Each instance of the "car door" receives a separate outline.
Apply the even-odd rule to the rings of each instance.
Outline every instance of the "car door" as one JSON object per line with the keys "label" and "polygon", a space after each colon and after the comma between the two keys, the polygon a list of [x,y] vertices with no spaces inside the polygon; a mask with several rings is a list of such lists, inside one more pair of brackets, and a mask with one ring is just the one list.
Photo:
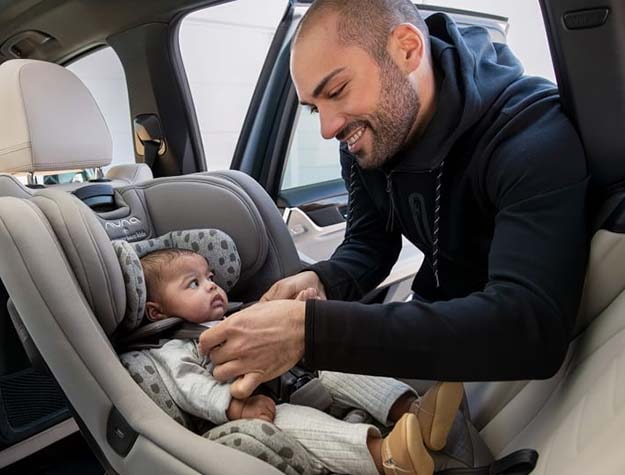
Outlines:
{"label": "car door", "polygon": [[[289,73],[289,45],[295,27],[312,2],[303,1],[291,3],[278,29],[246,118],[231,167],[246,172],[259,181],[274,199],[283,214],[304,266],[328,258],[342,241],[345,230],[348,196],[341,176],[339,162],[339,142],[333,139],[326,141],[321,138],[319,119],[299,105]],[[423,260],[423,253],[404,237],[402,251],[390,274],[374,293],[365,298],[369,301],[394,301],[410,299],[410,285]],[[448,13],[462,26],[477,25],[486,27],[495,41],[506,42],[507,18],[453,9],[446,9],[424,5],[418,5],[424,17],[440,11]]]}

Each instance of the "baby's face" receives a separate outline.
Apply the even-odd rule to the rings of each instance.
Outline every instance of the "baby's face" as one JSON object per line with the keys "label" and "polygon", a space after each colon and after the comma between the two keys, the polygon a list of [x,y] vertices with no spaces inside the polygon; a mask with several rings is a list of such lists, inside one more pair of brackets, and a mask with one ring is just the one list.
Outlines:
{"label": "baby's face", "polygon": [[207,261],[201,255],[182,255],[173,260],[171,264],[166,270],[167,274],[163,276],[163,283],[160,302],[163,311],[166,315],[179,317],[191,322],[198,323],[222,319],[227,309],[228,300],[225,291],[213,282],[213,275],[209,268]]}

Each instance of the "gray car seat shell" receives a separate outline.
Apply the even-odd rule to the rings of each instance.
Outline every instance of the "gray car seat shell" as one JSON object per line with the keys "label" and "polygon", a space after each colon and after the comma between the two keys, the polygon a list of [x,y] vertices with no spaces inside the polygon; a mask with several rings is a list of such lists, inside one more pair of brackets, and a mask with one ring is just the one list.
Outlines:
{"label": "gray car seat shell", "polygon": [[[120,362],[108,338],[122,319],[124,304],[122,272],[112,264],[116,259],[106,229],[106,219],[96,218],[92,211],[74,197],[51,189],[30,200],[0,197],[0,274],[27,329],[52,372],[114,470],[119,473],[205,473],[210,474],[279,473],[263,462],[206,440],[188,431],[171,419],[139,388]],[[240,173],[231,172],[221,176],[203,174],[161,179],[119,189],[131,212],[141,212],[143,231],[149,236],[156,236],[172,230],[211,227],[222,229],[234,239],[240,252],[243,266],[240,280],[233,292],[236,296],[257,298],[276,279],[299,270],[299,261],[285,225],[268,197],[255,203],[246,191],[262,195],[259,185]],[[107,420],[114,406],[138,435],[134,444],[125,457],[119,455],[106,441]]]}

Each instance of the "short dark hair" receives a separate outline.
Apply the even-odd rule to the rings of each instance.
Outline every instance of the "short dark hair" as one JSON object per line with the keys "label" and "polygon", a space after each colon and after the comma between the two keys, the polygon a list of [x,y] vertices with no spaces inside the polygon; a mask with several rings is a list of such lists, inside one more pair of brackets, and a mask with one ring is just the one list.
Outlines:
{"label": "short dark hair", "polygon": [[429,50],[429,30],[417,8],[410,0],[317,0],[310,7],[299,24],[294,35],[295,40],[315,24],[317,20],[330,13],[336,13],[338,17],[338,35],[340,43],[347,46],[355,45],[361,47],[366,51],[379,63],[383,63],[387,55],[387,47],[389,35],[394,28],[402,23],[410,23],[420,30],[424,34],[426,50]]}
{"label": "short dark hair", "polygon": [[147,300],[153,300],[154,295],[157,293],[163,283],[162,275],[165,267],[177,258],[186,255],[200,255],[192,250],[175,248],[166,248],[160,250],[154,251],[140,258],[145,280],[147,293]]}

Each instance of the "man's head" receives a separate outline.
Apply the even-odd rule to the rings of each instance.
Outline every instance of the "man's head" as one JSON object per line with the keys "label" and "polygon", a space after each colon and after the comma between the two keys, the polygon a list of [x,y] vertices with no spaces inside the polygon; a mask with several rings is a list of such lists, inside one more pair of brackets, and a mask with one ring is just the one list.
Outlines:
{"label": "man's head", "polygon": [[434,82],[429,53],[428,29],[416,8],[409,0],[317,0],[306,13],[296,32],[291,51],[291,72],[300,101],[320,114],[322,136],[327,139],[336,138],[347,143],[363,168],[377,168],[415,137],[431,115],[434,97]]}
{"label": "man's head", "polygon": [[146,314],[149,319],[154,321],[173,316],[179,317],[191,322],[199,323],[221,319],[225,313],[228,301],[225,291],[214,283],[213,274],[205,258],[193,251],[182,249],[163,249],[146,255],[141,260],[144,272],[147,290]]}

